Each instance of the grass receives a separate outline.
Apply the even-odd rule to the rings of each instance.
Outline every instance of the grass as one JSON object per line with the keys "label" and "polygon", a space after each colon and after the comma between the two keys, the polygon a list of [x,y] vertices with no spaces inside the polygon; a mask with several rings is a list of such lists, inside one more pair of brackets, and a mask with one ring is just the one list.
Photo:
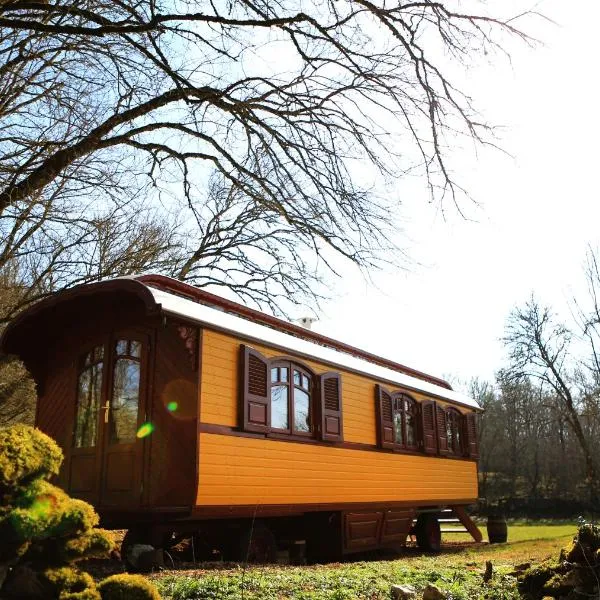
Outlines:
{"label": "grass", "polygon": [[[411,584],[420,591],[429,583],[433,583],[455,600],[483,599],[490,600],[517,600],[516,579],[510,574],[516,565],[526,562],[538,563],[548,558],[556,558],[560,550],[576,533],[576,524],[511,524],[509,528],[509,542],[505,544],[468,544],[461,540],[459,533],[445,536],[446,543],[442,554],[426,555],[408,547],[399,555],[386,559],[302,567],[282,566],[261,566],[245,568],[238,566],[207,567],[179,573],[172,571],[154,575],[154,580],[166,600],[289,600],[389,600],[391,584]],[[486,559],[493,562],[495,574],[490,583],[484,585],[482,577]]]}

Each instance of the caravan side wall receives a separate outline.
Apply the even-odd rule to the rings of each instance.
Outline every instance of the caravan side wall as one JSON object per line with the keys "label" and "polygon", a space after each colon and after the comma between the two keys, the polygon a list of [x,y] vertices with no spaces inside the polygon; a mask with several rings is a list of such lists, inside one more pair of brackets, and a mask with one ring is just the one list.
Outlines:
{"label": "caravan side wall", "polygon": [[[401,502],[416,506],[429,503],[452,504],[469,504],[477,499],[477,467],[475,461],[461,458],[443,458],[415,453],[395,453],[376,449],[375,380],[357,374],[342,371],[344,443],[335,445],[277,440],[234,431],[238,424],[238,361],[240,344],[245,342],[232,336],[204,329],[202,343],[200,417],[199,484],[196,502],[197,507],[287,505],[336,504]],[[283,352],[255,344],[251,345],[267,357],[281,356]],[[299,359],[318,373],[332,370],[331,366]],[[410,393],[416,400],[424,400],[426,396]]]}

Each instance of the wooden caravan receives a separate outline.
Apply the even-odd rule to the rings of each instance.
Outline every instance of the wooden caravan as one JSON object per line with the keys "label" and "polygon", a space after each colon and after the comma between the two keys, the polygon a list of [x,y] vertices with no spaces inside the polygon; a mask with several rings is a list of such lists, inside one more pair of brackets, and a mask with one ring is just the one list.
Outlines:
{"label": "wooden caravan", "polygon": [[150,275],[79,286],[39,302],[12,322],[1,337],[1,351],[20,356],[34,377],[38,387],[37,426],[57,440],[66,454],[58,483],[70,493],[94,504],[107,527],[129,527],[131,539],[166,545],[175,533],[194,533],[206,548],[217,548],[234,559],[244,546],[256,558],[271,558],[275,549],[305,539],[310,558],[318,561],[365,549],[404,544],[415,517],[417,537],[424,548],[439,546],[439,510],[451,508],[476,539],[482,539],[463,509],[477,500],[477,403],[453,390],[446,382],[173,280]]}

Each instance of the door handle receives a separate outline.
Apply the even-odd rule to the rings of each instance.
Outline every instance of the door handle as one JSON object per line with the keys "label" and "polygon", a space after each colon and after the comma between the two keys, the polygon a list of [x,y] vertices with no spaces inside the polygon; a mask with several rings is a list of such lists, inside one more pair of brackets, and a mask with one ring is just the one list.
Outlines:
{"label": "door handle", "polygon": [[101,408],[105,410],[104,417],[104,423],[108,425],[109,419],[110,402],[108,401],[106,401],[105,405]]}

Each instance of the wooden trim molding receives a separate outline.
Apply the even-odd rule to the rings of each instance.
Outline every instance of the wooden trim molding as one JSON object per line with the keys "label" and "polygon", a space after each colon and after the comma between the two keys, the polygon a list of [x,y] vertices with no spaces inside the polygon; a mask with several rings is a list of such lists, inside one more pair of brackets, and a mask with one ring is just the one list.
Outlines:
{"label": "wooden trim molding", "polygon": [[[462,509],[459,519],[465,514],[464,507],[477,503],[477,498],[456,499],[449,499],[408,501],[397,501],[362,503],[268,504],[258,505],[200,505],[183,507],[175,506],[135,509],[113,509],[107,508],[100,511],[101,526],[130,526],[134,523],[148,523],[154,526],[167,523],[172,525],[216,519],[237,519],[275,517],[297,517],[308,513],[325,512],[358,511],[375,511],[412,510],[416,512],[430,512],[450,508],[457,514]],[[474,537],[478,533],[469,531]]]}
{"label": "wooden trim molding", "polygon": [[[221,435],[226,435],[292,443],[306,444],[366,451],[384,452],[390,454],[405,454],[415,456],[430,456],[418,450],[408,450],[399,448],[391,449],[381,448],[374,444],[347,441],[337,442],[333,441],[329,442],[314,438],[286,434],[273,431],[266,433],[258,433],[242,430],[238,428],[224,425],[207,423],[200,422],[199,425],[199,433],[205,433]],[[465,461],[476,462],[476,460],[468,457],[449,455],[441,457],[450,460],[461,460]]]}
{"label": "wooden trim molding", "polygon": [[423,500],[413,501],[398,501],[362,503],[334,503],[288,504],[238,505],[206,505],[193,507],[190,517],[195,519],[210,518],[231,518],[291,516],[298,516],[312,512],[362,511],[377,510],[387,510],[412,508],[418,512],[420,508],[427,509],[443,509],[451,506],[455,509],[461,506],[466,506],[476,503],[476,498],[458,499]]}

